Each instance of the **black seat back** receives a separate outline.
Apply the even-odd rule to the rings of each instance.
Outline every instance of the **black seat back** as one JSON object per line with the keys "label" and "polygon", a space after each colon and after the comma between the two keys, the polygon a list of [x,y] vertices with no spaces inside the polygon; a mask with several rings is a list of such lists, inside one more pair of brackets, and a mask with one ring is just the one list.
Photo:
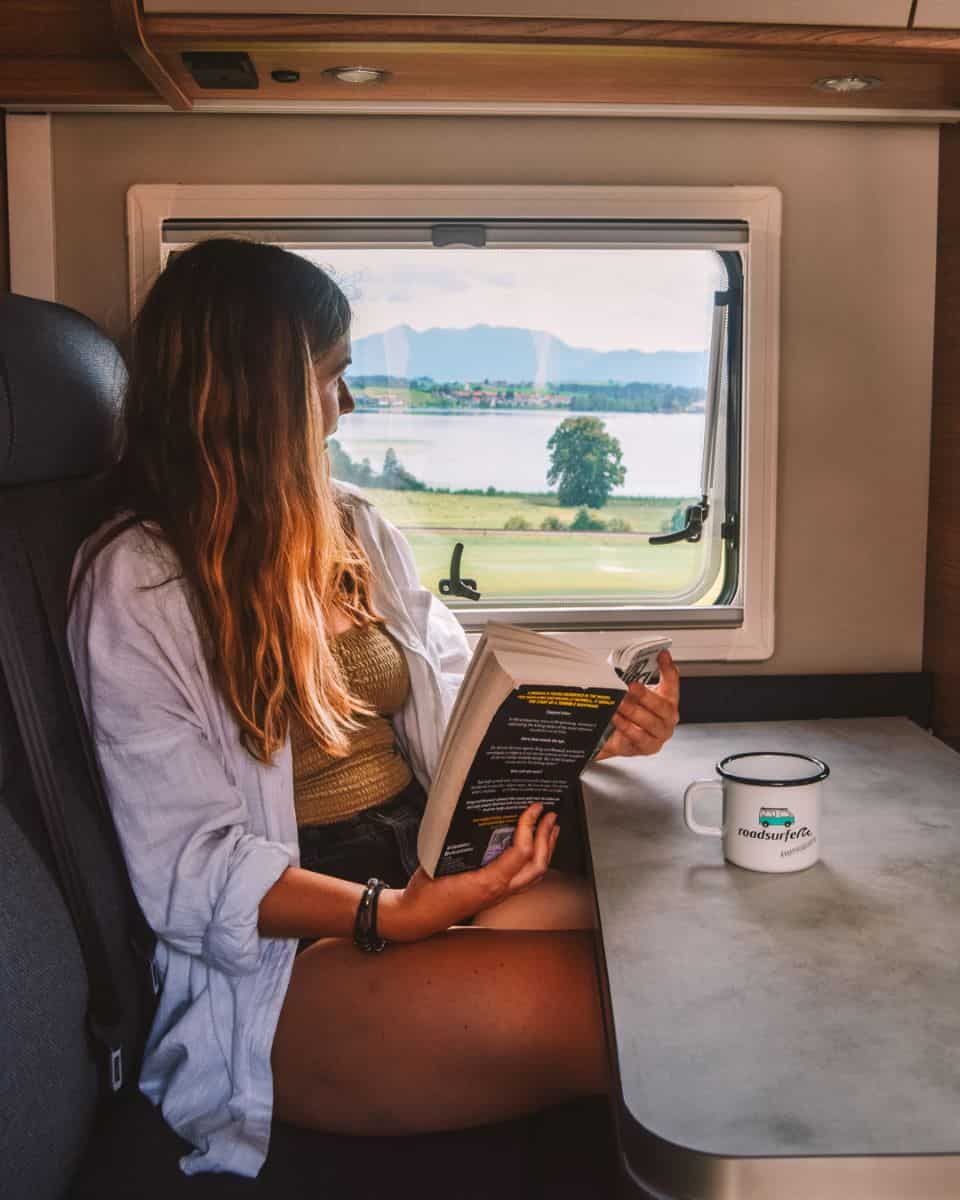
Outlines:
{"label": "black seat back", "polygon": [[[108,463],[125,372],[118,350],[87,318],[61,306],[11,295],[0,297],[0,534],[13,532],[25,552],[23,573],[4,563],[6,591],[25,597],[32,616],[42,617],[44,638],[23,641],[27,679],[56,678],[57,686],[33,693],[45,728],[55,729],[55,759],[66,782],[67,832],[97,921],[107,941],[121,995],[135,1008],[144,1004],[141,970],[129,945],[139,917],[91,761],[65,646],[66,592],[77,546],[104,518],[104,496],[96,474]],[[18,681],[0,676],[0,985],[0,1166],[5,1200],[45,1200],[62,1195],[83,1151],[102,1090],[86,1022],[89,981],[73,920],[64,900],[60,879],[11,698]],[[129,1061],[126,1074],[135,1077],[138,1065]]]}

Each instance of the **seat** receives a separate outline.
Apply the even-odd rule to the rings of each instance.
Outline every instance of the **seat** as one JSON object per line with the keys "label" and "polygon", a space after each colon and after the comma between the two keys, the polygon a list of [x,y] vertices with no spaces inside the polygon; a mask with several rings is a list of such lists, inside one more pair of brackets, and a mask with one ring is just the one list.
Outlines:
{"label": "seat", "polygon": [[[183,1176],[177,1162],[187,1147],[133,1086],[116,1097],[104,1095],[86,1026],[88,980],[79,941],[64,899],[5,680],[0,673],[0,986],[0,1175],[4,1200],[162,1200],[273,1197],[347,1200],[406,1195],[461,1200],[605,1197],[615,1194],[615,1151],[606,1102],[598,1099],[562,1105],[527,1118],[470,1130],[402,1138],[348,1137],[306,1131],[275,1123],[267,1162],[255,1181],[231,1175]],[[58,305],[10,295],[0,298],[0,521],[13,522],[30,556],[33,593],[59,651],[64,651],[65,600],[70,567],[78,545],[101,521],[106,507],[98,473],[108,461],[125,371],[117,348],[85,316]],[[62,753],[71,764],[70,827],[100,924],[126,972],[138,970],[129,942],[135,911],[126,874],[88,762],[78,750],[85,729],[62,730]],[[37,694],[41,713],[52,711],[52,696]]]}

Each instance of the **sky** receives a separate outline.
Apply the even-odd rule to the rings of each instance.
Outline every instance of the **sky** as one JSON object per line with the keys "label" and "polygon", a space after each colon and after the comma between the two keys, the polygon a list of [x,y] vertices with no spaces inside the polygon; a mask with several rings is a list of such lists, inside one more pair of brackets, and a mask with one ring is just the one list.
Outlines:
{"label": "sky", "polygon": [[331,272],[343,287],[355,311],[352,335],[355,340],[405,323],[419,331],[431,328],[466,328],[479,324],[520,327],[548,332],[570,345],[604,351],[617,349],[702,351],[709,346],[714,291],[725,287],[725,271],[713,250],[479,249],[421,248],[333,249],[309,250],[305,255]]}

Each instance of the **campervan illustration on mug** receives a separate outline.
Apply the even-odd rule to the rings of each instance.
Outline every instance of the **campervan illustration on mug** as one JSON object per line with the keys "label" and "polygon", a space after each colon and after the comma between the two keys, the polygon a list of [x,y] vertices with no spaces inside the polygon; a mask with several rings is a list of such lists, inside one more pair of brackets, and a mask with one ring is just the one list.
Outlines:
{"label": "campervan illustration on mug", "polygon": [[766,807],[761,807],[758,816],[759,824],[765,828],[774,825],[782,825],[789,829],[795,822],[795,815],[786,808]]}

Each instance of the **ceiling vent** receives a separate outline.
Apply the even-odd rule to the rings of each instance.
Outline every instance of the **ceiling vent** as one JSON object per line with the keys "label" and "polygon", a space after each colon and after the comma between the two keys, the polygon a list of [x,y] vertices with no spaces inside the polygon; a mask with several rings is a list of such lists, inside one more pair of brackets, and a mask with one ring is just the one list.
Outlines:
{"label": "ceiling vent", "polygon": [[244,52],[206,52],[185,51],[182,55],[183,62],[198,86],[203,89],[237,89],[252,90],[258,88],[259,82],[256,70],[248,54]]}

